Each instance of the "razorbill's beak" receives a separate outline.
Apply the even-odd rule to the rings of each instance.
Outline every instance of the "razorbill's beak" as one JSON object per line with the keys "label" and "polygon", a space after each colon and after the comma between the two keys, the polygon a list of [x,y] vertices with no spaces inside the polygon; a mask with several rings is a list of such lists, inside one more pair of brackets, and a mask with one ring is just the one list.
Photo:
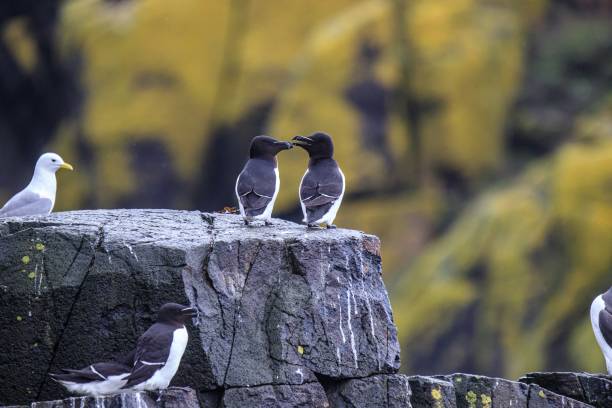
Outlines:
{"label": "razorbill's beak", "polygon": [[182,315],[190,317],[196,317],[198,313],[196,308],[187,307],[189,308],[182,309],[181,312]]}
{"label": "razorbill's beak", "polygon": [[280,142],[276,142],[275,144],[284,150],[287,150],[293,148],[293,144],[289,142],[286,142],[282,141]]}
{"label": "razorbill's beak", "polygon": [[72,165],[68,163],[61,163],[59,167],[63,169],[64,169],[68,170],[73,171],[74,169]]}
{"label": "razorbill's beak", "polygon": [[312,144],[313,142],[311,138],[300,136],[295,136],[292,140],[294,145],[303,146],[308,146]]}

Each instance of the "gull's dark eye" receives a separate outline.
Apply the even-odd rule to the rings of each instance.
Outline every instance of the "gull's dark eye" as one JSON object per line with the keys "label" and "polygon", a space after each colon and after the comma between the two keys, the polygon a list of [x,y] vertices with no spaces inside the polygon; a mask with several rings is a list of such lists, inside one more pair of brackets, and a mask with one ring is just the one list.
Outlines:
{"label": "gull's dark eye", "polygon": [[52,162],[56,163],[54,162],[58,161],[56,159],[52,159]]}

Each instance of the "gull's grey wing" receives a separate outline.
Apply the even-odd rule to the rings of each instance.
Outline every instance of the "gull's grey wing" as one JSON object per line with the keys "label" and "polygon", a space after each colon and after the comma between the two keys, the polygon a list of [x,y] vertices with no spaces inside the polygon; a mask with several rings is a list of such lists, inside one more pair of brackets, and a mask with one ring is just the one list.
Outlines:
{"label": "gull's grey wing", "polygon": [[23,190],[11,198],[0,211],[0,217],[11,217],[37,215],[48,215],[51,211],[53,207],[53,203],[50,199],[41,197],[39,194],[27,190]]}

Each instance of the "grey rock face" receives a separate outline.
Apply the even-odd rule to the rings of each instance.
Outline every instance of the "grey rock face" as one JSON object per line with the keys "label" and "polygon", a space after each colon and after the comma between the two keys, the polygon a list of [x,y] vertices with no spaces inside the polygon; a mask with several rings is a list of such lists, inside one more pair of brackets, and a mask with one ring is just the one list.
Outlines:
{"label": "grey rock face", "polygon": [[300,385],[265,385],[253,387],[249,387],[233,388],[226,390],[223,399],[223,408],[230,408],[255,407],[278,408],[291,408],[296,407],[311,408],[329,408],[330,404],[327,399],[324,389],[318,382],[313,382]]}
{"label": "grey rock face", "polygon": [[430,377],[418,376],[412,376],[408,378],[409,385],[412,392],[411,401],[413,408],[427,408],[431,407],[442,408],[457,408],[454,386],[451,382]]}
{"label": "grey rock face", "polygon": [[376,375],[370,377],[347,380],[326,386],[326,390],[330,404],[335,408],[412,408],[410,400],[411,392],[407,377],[400,375]]}
{"label": "grey rock face", "polygon": [[125,353],[133,347],[137,338],[153,323],[158,306],[169,301],[193,304],[201,311],[193,326],[188,327],[191,339],[174,384],[194,386],[201,395],[218,389],[263,385],[298,385],[315,382],[319,374],[335,380],[396,372],[399,367],[399,347],[387,294],[382,281],[378,238],[354,231],[342,230],[307,231],[303,226],[278,220],[272,227],[245,227],[238,216],[162,210],[117,210],[58,213],[44,218],[0,219],[0,350],[11,350],[0,357],[0,403],[18,404],[67,396],[63,388],[49,379],[48,373],[63,367],[78,368]]}
{"label": "grey rock face", "polygon": [[551,408],[587,408],[592,406],[582,402],[557,394],[549,390],[523,383],[507,380],[474,375],[460,374],[454,374],[449,376],[441,377],[452,383],[455,390],[456,404],[458,408],[470,408],[481,407],[485,408],[502,407]]}
{"label": "grey rock face", "polygon": [[115,395],[102,397],[84,397],[70,398],[62,400],[41,402],[35,402],[31,404],[31,408],[200,408],[196,392],[193,389],[172,387],[166,390],[161,396],[155,393],[138,392],[130,393],[123,393]]}
{"label": "grey rock face", "polygon": [[555,373],[541,373],[537,372],[527,374],[518,381],[528,384],[535,384],[550,391],[563,396],[586,403],[599,408],[612,408],[612,377],[603,375],[595,375],[584,373],[561,372]]}

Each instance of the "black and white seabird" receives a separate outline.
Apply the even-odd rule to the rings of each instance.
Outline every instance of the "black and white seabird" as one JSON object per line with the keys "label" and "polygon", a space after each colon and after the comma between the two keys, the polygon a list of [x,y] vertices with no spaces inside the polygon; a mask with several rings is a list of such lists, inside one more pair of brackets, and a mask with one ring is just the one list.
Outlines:
{"label": "black and white seabird", "polygon": [[612,287],[607,292],[596,297],[591,306],[590,314],[593,330],[597,341],[604,355],[608,372],[608,374],[612,375]]}
{"label": "black and white seabird", "polygon": [[57,183],[55,173],[60,169],[74,170],[72,165],[68,164],[58,155],[54,153],[45,153],[37,161],[32,179],[26,188],[11,198],[0,210],[0,217],[49,215],[54,207],[56,195]]}
{"label": "black and white seabird", "polygon": [[235,189],[241,214],[246,225],[255,220],[263,220],[267,226],[270,222],[273,208],[280,186],[280,180],[276,155],[281,151],[289,149],[293,147],[292,143],[279,141],[269,136],[255,136],[251,142],[250,151],[250,157],[237,179]]}
{"label": "black and white seabird", "polygon": [[134,358],[134,364],[125,384],[122,388],[136,390],[162,390],[167,388],[177,371],[188,342],[188,334],[184,323],[196,314],[196,309],[178,304],[169,303],[163,305],[158,314],[157,322],[148,329],[138,340]]}
{"label": "black and white seabird", "polygon": [[335,228],[334,221],[342,201],[345,190],[345,177],[337,163],[333,158],[334,148],[332,138],[325,133],[317,132],[308,137],[298,136],[293,137],[293,143],[301,147],[307,151],[310,158],[308,167],[300,183],[299,194],[302,210],[304,217],[303,222],[307,223],[310,228],[324,223],[328,228]]}
{"label": "black and white seabird", "polygon": [[51,378],[61,384],[70,392],[81,395],[98,396],[116,393],[127,383],[127,378],[132,370],[134,351],[120,361],[104,362],[93,364],[80,370],[66,369],[62,369],[60,373],[54,373],[50,374]]}

